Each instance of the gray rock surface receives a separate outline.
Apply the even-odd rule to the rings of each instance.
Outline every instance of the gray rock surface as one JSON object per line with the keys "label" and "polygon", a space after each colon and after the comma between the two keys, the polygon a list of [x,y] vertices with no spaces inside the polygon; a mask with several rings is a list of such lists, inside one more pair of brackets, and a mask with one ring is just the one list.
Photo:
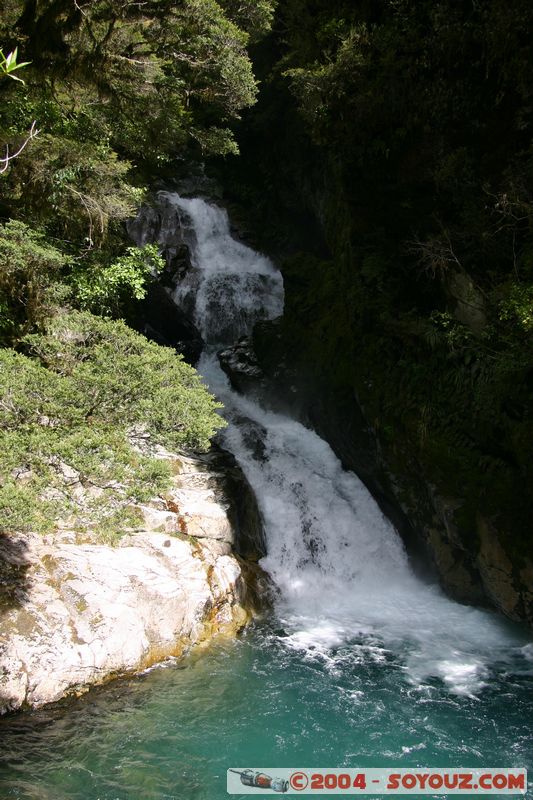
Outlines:
{"label": "gray rock surface", "polygon": [[221,367],[228,376],[233,387],[238,391],[245,393],[252,391],[260,391],[266,389],[266,382],[265,377],[256,357],[250,337],[241,337],[236,344],[219,352],[218,357]]}
{"label": "gray rock surface", "polygon": [[236,533],[230,519],[234,501],[224,494],[221,475],[210,470],[206,459],[178,456],[160,449],[159,457],[171,459],[175,475],[170,493],[140,508],[144,521],[138,530],[125,532],[116,547],[81,538],[74,531],[60,530],[46,537],[35,534],[8,536],[0,540],[2,603],[0,610],[0,711],[40,706],[71,693],[78,694],[117,675],[142,670],[170,656],[180,656],[192,646],[208,641],[215,635],[235,635],[251,617],[256,595],[257,567],[247,565],[233,553]]}

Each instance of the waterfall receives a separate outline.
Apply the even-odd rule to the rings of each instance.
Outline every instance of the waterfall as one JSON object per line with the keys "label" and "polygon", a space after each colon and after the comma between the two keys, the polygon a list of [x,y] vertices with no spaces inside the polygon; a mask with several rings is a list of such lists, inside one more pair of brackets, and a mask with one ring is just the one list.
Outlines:
{"label": "waterfall", "polygon": [[173,291],[173,301],[185,311],[193,311],[194,321],[208,346],[221,346],[234,343],[239,337],[250,332],[255,322],[261,319],[269,319],[280,315],[283,308],[283,285],[281,276],[269,259],[238,242],[231,236],[228,216],[225,210],[196,198],[188,199],[180,198],[177,194],[161,192],[158,197],[165,210],[159,241],[166,244],[169,236],[175,235],[177,219],[185,240],[191,251],[192,268]]}
{"label": "waterfall", "polygon": [[186,238],[191,249],[193,269],[172,295],[176,304],[193,309],[196,323],[208,345],[198,368],[212,390],[223,401],[229,425],[223,434],[223,445],[234,454],[256,493],[265,526],[267,554],[262,562],[278,589],[275,612],[284,632],[280,634],[286,646],[300,651],[305,659],[320,659],[330,670],[342,669],[343,660],[378,663],[396,658],[408,681],[418,688],[437,678],[455,693],[473,695],[484,686],[491,664],[507,659],[512,650],[528,655],[519,634],[495,614],[460,605],[446,598],[437,586],[427,584],[412,573],[401,539],[357,475],[344,470],[329,445],[313,432],[291,418],[265,409],[256,401],[233,392],[217,361],[216,351],[251,330],[257,320],[274,318],[283,311],[283,286],[281,276],[270,260],[233,239],[225,210],[199,199],[186,199],[166,192],[162,199],[176,217],[187,220]]}

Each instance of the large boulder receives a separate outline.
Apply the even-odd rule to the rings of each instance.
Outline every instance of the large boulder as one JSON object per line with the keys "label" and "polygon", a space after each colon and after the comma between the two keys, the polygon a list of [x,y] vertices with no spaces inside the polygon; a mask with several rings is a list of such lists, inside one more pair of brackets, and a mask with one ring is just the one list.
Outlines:
{"label": "large boulder", "polygon": [[265,391],[266,387],[266,378],[260,366],[250,337],[245,336],[240,338],[236,344],[218,352],[218,359],[221,367],[228,377],[233,387],[238,391],[244,393]]}
{"label": "large boulder", "polygon": [[237,553],[239,542],[247,542],[243,526],[251,525],[250,537],[259,537],[260,518],[253,510],[253,498],[243,482],[235,492],[239,470],[233,462],[225,474],[225,455],[218,452],[206,457],[170,453],[159,448],[159,457],[170,460],[175,475],[169,493],[139,507],[139,528],[125,532],[114,547],[64,529],[44,537],[34,534],[5,536],[0,542],[0,607],[2,638],[0,646],[0,712],[50,703],[72,693],[78,694],[117,675],[142,670],[169,657],[176,657],[217,635],[235,635],[256,612],[267,583],[256,563],[246,563]]}

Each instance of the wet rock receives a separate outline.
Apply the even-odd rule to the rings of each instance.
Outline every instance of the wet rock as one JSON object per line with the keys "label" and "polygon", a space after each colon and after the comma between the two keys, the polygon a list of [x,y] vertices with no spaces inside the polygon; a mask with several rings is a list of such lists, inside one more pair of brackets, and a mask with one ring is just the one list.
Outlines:
{"label": "wet rock", "polygon": [[175,305],[167,291],[161,284],[155,283],[150,286],[145,300],[141,308],[138,325],[149,338],[163,345],[173,347],[182,354],[188,363],[196,364],[201,354],[204,344],[200,333],[188,315]]}
{"label": "wet rock", "polygon": [[136,217],[129,220],[126,225],[129,237],[140,247],[142,247],[149,243],[157,241],[161,228],[162,221],[160,211],[153,207],[144,206],[140,209]]}
{"label": "wet rock", "polygon": [[[253,489],[231,453],[215,444],[209,452],[191,460],[184,458],[181,474],[176,476],[176,488],[172,491],[167,506],[179,510],[182,528],[187,534],[197,529],[198,508],[202,507],[204,511],[201,521],[201,531],[197,534],[200,538],[224,542],[232,548],[235,553],[247,560],[256,561],[266,554],[263,522]],[[198,486],[198,480],[202,481],[200,494],[192,497],[183,485],[184,479],[190,487],[192,481]]]}
{"label": "wet rock", "polygon": [[177,246],[175,253],[168,255],[167,264],[160,277],[160,281],[162,285],[173,290],[184,278],[193,267],[191,259],[190,249],[186,243]]}
{"label": "wet rock", "polygon": [[533,628],[533,561],[523,558],[520,569],[507,552],[497,529],[490,521],[480,516],[478,520],[477,530],[479,539],[479,548],[477,558],[477,564],[483,585],[487,594],[497,608],[510,618],[517,621],[526,620]]}
{"label": "wet rock", "polygon": [[159,245],[161,254],[165,261],[165,267],[158,280],[150,285],[147,295],[140,308],[136,325],[147,337],[160,344],[173,347],[184,356],[185,360],[193,365],[197,363],[204,346],[200,333],[194,322],[192,308],[187,308],[186,304],[176,305],[172,298],[172,294],[186,279],[194,271],[191,260],[191,245],[194,241],[194,232],[188,218],[171,203],[166,192],[160,192],[153,206],[140,208],[137,217],[127,223],[128,234],[139,247],[153,242]]}
{"label": "wet rock", "polygon": [[257,561],[266,554],[266,545],[262,518],[253,489],[232,454],[218,447],[219,457],[219,463],[223,468],[221,475],[222,483],[218,489],[214,490],[228,499],[228,515],[235,534],[233,545],[235,552],[248,561]]}
{"label": "wet rock", "polygon": [[222,369],[228,376],[233,387],[238,391],[244,393],[251,391],[260,391],[265,388],[266,378],[260,366],[250,337],[241,337],[236,344],[221,351],[217,355]]}

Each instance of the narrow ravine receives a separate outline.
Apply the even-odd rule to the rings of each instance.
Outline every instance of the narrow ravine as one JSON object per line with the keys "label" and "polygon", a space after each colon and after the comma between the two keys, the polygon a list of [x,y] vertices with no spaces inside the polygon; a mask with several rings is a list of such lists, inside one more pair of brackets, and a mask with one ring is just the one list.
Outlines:
{"label": "narrow ravine", "polygon": [[[270,261],[232,238],[226,212],[202,200],[166,194],[163,201],[186,223],[193,267],[173,295],[176,303],[191,311],[207,346],[198,368],[212,390],[223,400],[229,425],[222,435],[223,445],[234,454],[255,491],[264,521],[267,551],[262,563],[276,586],[271,616],[251,627],[238,642],[221,644],[181,664],[95,692],[80,701],[3,723],[4,746],[11,769],[1,796],[63,800],[218,800],[225,797],[225,770],[232,766],[452,766],[533,767],[529,721],[532,709],[533,648],[525,631],[492,613],[459,605],[413,573],[401,540],[361,481],[343,468],[327,443],[303,425],[233,391],[215,353],[249,331],[256,320],[280,315],[283,302],[282,277]],[[162,228],[161,239],[176,232]]]}
{"label": "narrow ravine", "polygon": [[[222,436],[224,445],[235,455],[257,494],[266,529],[267,556],[263,562],[279,591],[276,612],[285,629],[283,639],[286,645],[323,659],[333,669],[337,660],[332,650],[358,637],[369,637],[371,657],[380,657],[389,648],[403,656],[407,678],[416,685],[431,677],[440,679],[455,693],[474,694],[484,686],[492,663],[521,651],[522,641],[515,639],[504,622],[492,614],[459,605],[446,598],[437,587],[427,585],[413,574],[400,538],[358,477],[345,471],[327,443],[298,422],[265,409],[233,391],[219,365],[216,351],[250,330],[257,319],[275,317],[282,312],[282,277],[269,260],[231,238],[227,212],[202,200],[167,195],[168,202],[175,205],[192,223],[190,240],[196,284],[195,321],[209,347],[198,366],[214,393],[223,400],[230,426]],[[175,293],[176,304],[183,303],[189,288],[181,286]]]}

